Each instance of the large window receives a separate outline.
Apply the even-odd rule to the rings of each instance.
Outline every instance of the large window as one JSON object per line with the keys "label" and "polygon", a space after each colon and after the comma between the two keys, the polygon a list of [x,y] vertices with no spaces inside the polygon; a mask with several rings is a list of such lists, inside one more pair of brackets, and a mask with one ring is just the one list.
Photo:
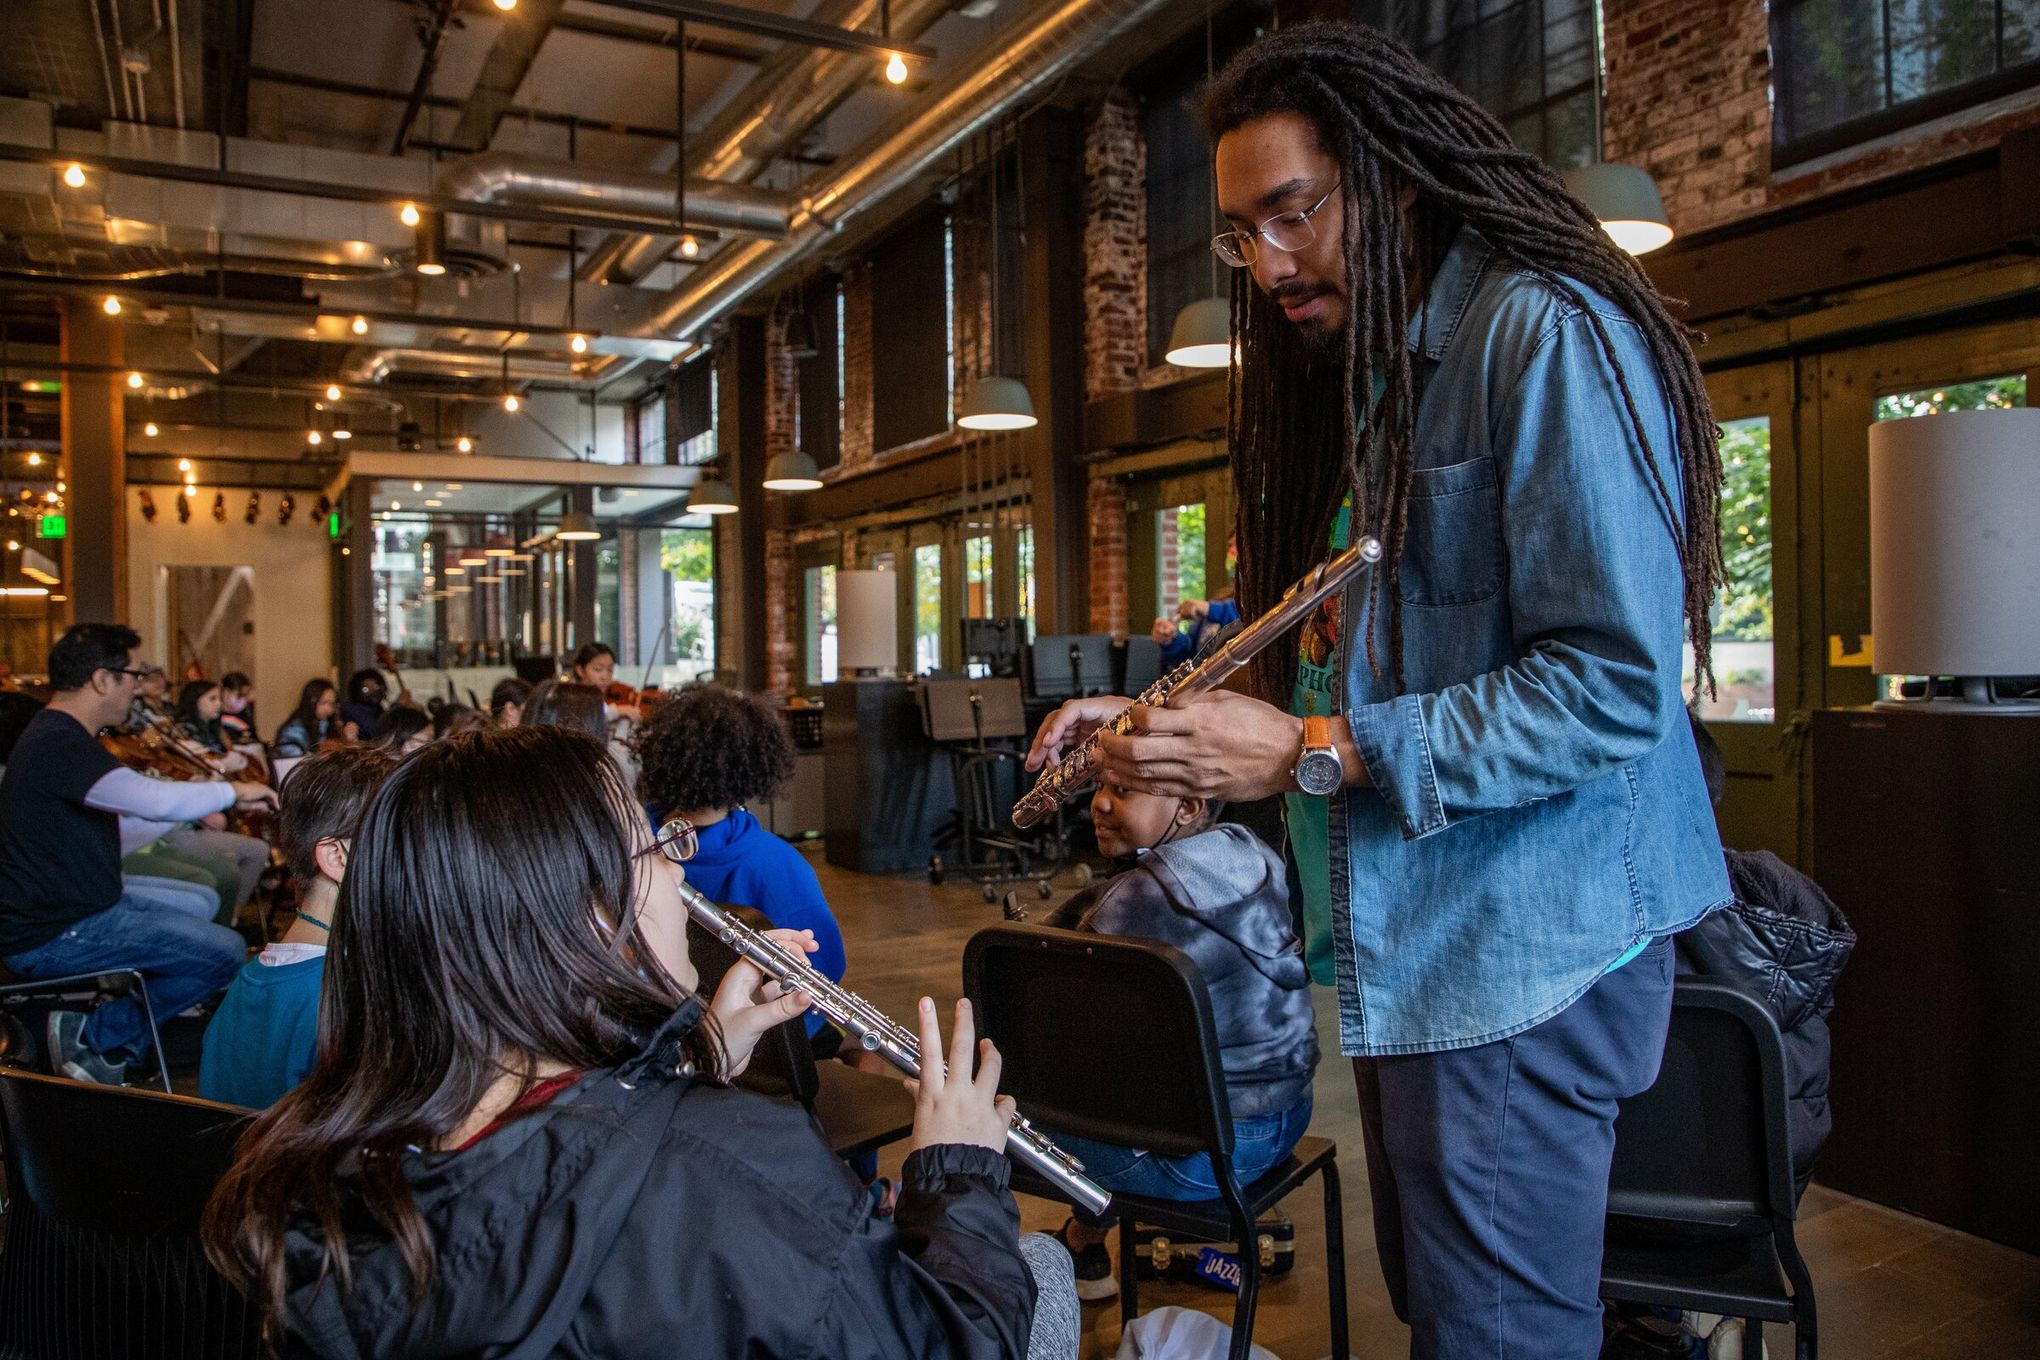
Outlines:
{"label": "large window", "polygon": [[1036,585],[1034,535],[1032,524],[1024,524],[1016,530],[1015,538],[1019,610],[1026,622],[1026,637],[1030,643],[1035,635],[1036,599]]}
{"label": "large window", "polygon": [[[706,528],[667,528],[660,534],[659,559],[670,595],[671,622],[665,656],[660,658],[673,668],[666,677],[666,684],[683,683],[715,671],[714,557],[713,531]],[[650,622],[640,619],[641,634]]]}
{"label": "large window", "polygon": [[1360,6],[1361,16],[1402,38],[1424,62],[1478,101],[1504,124],[1515,142],[1557,168],[1569,168],[1594,162],[1599,156],[1598,98],[1599,30],[1595,0],[1438,0],[1425,4],[1373,0]]}
{"label": "large window", "polygon": [[872,253],[872,368],[884,378],[873,386],[873,447],[880,452],[945,432],[949,427],[949,346],[946,293],[944,286],[946,223],[944,215],[931,212],[907,223]]}
{"label": "large window", "polygon": [[913,668],[917,674],[940,668],[943,630],[941,544],[927,543],[913,548]]}
{"label": "large window", "polygon": [[1176,314],[1187,304],[1230,287],[1228,279],[1215,277],[1215,271],[1229,273],[1212,255],[1208,245],[1216,231],[1210,147],[1195,114],[1196,83],[1180,80],[1149,95],[1142,114],[1148,165],[1147,196],[1148,270],[1148,363],[1162,365]]}
{"label": "large window", "polygon": [[635,409],[635,462],[661,465],[671,460],[667,443],[667,413],[669,394],[668,386],[662,382],[645,395]]}
{"label": "large window", "polygon": [[821,469],[835,466],[840,459],[841,407],[838,313],[839,284],[833,278],[817,279],[802,291],[800,304],[806,318],[805,332],[813,338],[817,353],[798,362],[797,441]]}
{"label": "large window", "polygon": [[[1710,619],[1712,661],[1716,684],[1714,698],[1701,694],[1699,716],[1707,720],[1768,723],[1776,718],[1771,473],[1771,430],[1768,416],[1722,421],[1720,450],[1725,476],[1722,498],[1721,541],[1725,580]],[[1690,642],[1684,648],[1684,680],[1690,692],[1696,667]]]}
{"label": "large window", "polygon": [[2030,86],[2040,74],[2040,0],[1771,0],[1770,17],[1774,69],[1773,160],[1778,166],[1810,158]]}
{"label": "large window", "polygon": [[813,687],[835,680],[838,673],[836,583],[836,568],[832,566],[817,566],[806,569],[803,574],[803,651],[805,659],[805,683]]}

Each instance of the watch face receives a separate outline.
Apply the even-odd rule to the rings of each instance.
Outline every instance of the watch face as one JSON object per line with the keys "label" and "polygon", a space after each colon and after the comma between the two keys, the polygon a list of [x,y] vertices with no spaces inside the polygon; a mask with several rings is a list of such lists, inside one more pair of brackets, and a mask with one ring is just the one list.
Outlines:
{"label": "watch face", "polygon": [[1306,794],[1324,796],[1336,791],[1343,781],[1343,768],[1335,752],[1330,750],[1319,749],[1303,752],[1296,767],[1296,775],[1300,789]]}

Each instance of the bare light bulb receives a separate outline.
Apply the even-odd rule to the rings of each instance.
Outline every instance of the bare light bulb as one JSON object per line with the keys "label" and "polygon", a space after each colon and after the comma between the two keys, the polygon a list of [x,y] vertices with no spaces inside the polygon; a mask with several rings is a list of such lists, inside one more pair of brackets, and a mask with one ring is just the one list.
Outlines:
{"label": "bare light bulb", "polygon": [[42,460],[41,453],[32,451],[28,453],[26,461],[29,467],[40,467]]}
{"label": "bare light bulb", "polygon": [[195,498],[197,491],[195,484],[187,483],[184,488],[183,493],[186,498]]}
{"label": "bare light bulb", "polygon": [[890,57],[884,69],[884,73],[888,82],[896,86],[904,83],[909,75],[906,65],[900,54],[894,52]]}
{"label": "bare light bulb", "polygon": [[189,473],[192,469],[191,461],[187,458],[180,458],[178,462],[178,470],[182,473]]}
{"label": "bare light bulb", "polygon": [[107,316],[119,316],[123,309],[121,301],[117,296],[109,295],[102,301],[102,309]]}
{"label": "bare light bulb", "polygon": [[80,164],[73,162],[67,166],[63,173],[63,182],[72,189],[78,189],[84,187],[86,180],[86,174],[84,168]]}
{"label": "bare light bulb", "polygon": [[463,435],[456,440],[456,447],[459,452],[464,454],[472,452],[473,442],[470,437]]}
{"label": "bare light bulb", "polygon": [[350,327],[352,333],[357,336],[366,335],[368,328],[368,321],[364,316],[358,315],[353,318]]}
{"label": "bare light bulb", "polygon": [[423,488],[422,482],[414,480],[412,487],[414,492],[422,492]]}
{"label": "bare light bulb", "polygon": [[317,447],[323,442],[323,437],[318,430],[309,430],[307,436],[307,441],[310,446]]}
{"label": "bare light bulb", "polygon": [[518,0],[493,0],[495,7],[500,11],[507,13],[515,9]]}
{"label": "bare light bulb", "polygon": [[328,401],[336,401],[340,400],[342,394],[340,388],[334,384],[329,384],[325,391],[325,394]]}
{"label": "bare light bulb", "polygon": [[700,247],[696,238],[690,234],[682,237],[680,243],[680,253],[684,258],[693,259],[698,256]]}
{"label": "bare light bulb", "polygon": [[407,227],[417,227],[421,220],[420,211],[414,203],[405,202],[400,211],[400,221]]}
{"label": "bare light bulb", "polygon": [[144,428],[144,435],[153,439],[159,435],[159,427],[156,422],[150,421],[145,423]]}
{"label": "bare light bulb", "polygon": [[586,335],[576,334],[570,338],[570,350],[576,354],[583,354],[587,352],[589,345]]}
{"label": "bare light bulb", "polygon": [[127,376],[127,386],[131,389],[141,389],[144,384],[144,376],[138,371],[131,371]]}
{"label": "bare light bulb", "polygon": [[503,398],[502,404],[505,411],[511,413],[516,413],[521,408],[521,401],[515,393],[507,393]]}

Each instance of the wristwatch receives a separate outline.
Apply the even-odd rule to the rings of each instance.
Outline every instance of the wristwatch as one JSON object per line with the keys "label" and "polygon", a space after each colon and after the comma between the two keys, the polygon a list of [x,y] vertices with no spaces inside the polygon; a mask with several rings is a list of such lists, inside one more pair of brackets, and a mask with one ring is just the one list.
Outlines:
{"label": "wristwatch", "polygon": [[1315,796],[1327,796],[1343,788],[1345,772],[1342,761],[1331,737],[1331,719],[1324,714],[1303,717],[1303,733],[1301,750],[1292,773],[1303,793]]}

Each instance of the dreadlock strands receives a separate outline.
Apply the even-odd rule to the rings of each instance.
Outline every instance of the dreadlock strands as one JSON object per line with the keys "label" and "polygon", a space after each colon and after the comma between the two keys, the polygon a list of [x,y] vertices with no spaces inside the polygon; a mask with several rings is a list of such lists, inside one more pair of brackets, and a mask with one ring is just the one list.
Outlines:
{"label": "dreadlock strands", "polygon": [[[1459,224],[1473,226],[1494,249],[1585,314],[1601,355],[1614,370],[1623,412],[1640,450],[1685,575],[1684,609],[1701,685],[1713,687],[1707,613],[1720,582],[1718,433],[1692,346],[1695,333],[1672,315],[1639,262],[1615,246],[1553,168],[1515,145],[1495,118],[1384,34],[1357,25],[1320,22],[1288,27],[1242,51],[1211,84],[1205,99],[1205,127],[1213,140],[1257,117],[1289,112],[1309,121],[1341,172],[1349,314],[1338,358],[1347,390],[1339,404],[1299,399],[1299,393],[1326,377],[1326,355],[1295,332],[1244,270],[1235,273],[1231,309],[1243,359],[1229,375],[1227,408],[1242,545],[1240,592],[1243,608],[1258,612],[1321,553],[1340,499],[1350,493],[1355,525],[1371,524],[1385,546],[1383,567],[1370,580],[1366,646],[1378,674],[1373,620],[1386,607],[1390,664],[1400,689],[1402,638],[1398,564],[1406,536],[1420,373],[1409,356],[1409,279],[1428,282]],[[1674,490],[1637,406],[1636,394],[1589,292],[1598,293],[1634,325],[1651,358],[1672,415],[1681,484]],[[1265,698],[1286,694],[1296,657],[1271,648],[1255,659],[1254,682]],[[1398,196],[1414,189],[1416,206],[1405,215]]]}

